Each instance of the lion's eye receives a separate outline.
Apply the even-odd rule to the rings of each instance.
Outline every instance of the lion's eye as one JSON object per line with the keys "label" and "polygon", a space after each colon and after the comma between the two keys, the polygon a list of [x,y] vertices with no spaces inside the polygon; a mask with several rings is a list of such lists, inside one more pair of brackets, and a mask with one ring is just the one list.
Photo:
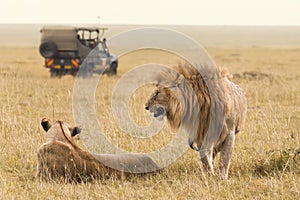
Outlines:
{"label": "lion's eye", "polygon": [[160,92],[156,91],[155,92],[152,97],[152,98],[156,97],[159,93]]}

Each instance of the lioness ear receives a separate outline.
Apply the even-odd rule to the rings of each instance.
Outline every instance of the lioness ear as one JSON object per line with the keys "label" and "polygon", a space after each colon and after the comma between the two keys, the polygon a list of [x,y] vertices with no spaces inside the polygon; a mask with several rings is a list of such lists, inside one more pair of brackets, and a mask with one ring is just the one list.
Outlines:
{"label": "lioness ear", "polygon": [[80,133],[81,132],[81,128],[80,128],[76,126],[70,130],[71,134],[72,138],[73,137]]}
{"label": "lioness ear", "polygon": [[45,118],[43,118],[41,122],[41,124],[43,128],[46,132],[49,130],[52,125],[52,123],[49,119]]}

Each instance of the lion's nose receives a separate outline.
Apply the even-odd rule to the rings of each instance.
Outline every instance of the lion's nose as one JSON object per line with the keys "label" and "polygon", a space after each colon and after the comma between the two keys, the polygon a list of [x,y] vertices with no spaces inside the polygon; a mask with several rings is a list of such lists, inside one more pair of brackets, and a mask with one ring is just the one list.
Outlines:
{"label": "lion's nose", "polygon": [[149,106],[146,105],[145,108],[147,110],[149,110]]}

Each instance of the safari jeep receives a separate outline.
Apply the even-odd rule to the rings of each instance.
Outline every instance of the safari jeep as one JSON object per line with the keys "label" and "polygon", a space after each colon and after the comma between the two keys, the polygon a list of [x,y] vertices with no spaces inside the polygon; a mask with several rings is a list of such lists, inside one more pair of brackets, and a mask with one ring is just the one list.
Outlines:
{"label": "safari jeep", "polygon": [[84,70],[80,70],[80,75],[87,77],[92,76],[93,73],[104,73],[110,75],[116,75],[117,73],[118,62],[117,57],[109,53],[109,50],[106,43],[106,38],[102,39],[102,37],[106,28],[91,28],[67,26],[45,26],[40,30],[41,34],[41,43],[39,47],[39,52],[45,59],[45,67],[49,68],[51,77],[60,77],[63,75],[70,74],[74,76],[77,74],[81,65]]}

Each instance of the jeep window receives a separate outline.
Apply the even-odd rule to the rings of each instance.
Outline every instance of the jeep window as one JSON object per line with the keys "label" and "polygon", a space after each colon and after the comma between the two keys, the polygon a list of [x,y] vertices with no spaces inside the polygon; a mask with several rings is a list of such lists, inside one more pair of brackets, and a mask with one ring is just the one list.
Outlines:
{"label": "jeep window", "polygon": [[98,31],[94,31],[82,30],[79,29],[77,32],[77,37],[82,44],[89,47],[89,48],[93,48],[97,46],[98,44],[98,38],[99,34]]}

